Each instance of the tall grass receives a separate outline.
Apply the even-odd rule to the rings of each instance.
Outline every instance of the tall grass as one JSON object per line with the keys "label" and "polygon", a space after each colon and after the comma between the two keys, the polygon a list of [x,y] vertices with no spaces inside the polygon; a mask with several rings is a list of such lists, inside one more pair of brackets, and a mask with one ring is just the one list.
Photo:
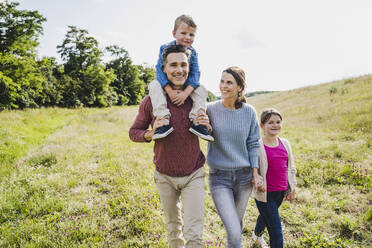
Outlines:
{"label": "tall grass", "polygon": [[[0,187],[0,247],[167,247],[166,233],[158,195],[153,180],[153,144],[142,144],[130,142],[128,132],[137,112],[137,107],[113,108],[104,109],[49,109],[0,112],[0,152],[1,156]],[[372,77],[369,76],[289,91],[256,96],[248,99],[258,112],[267,107],[276,107],[282,112],[284,119],[282,136],[290,140],[295,153],[299,184],[296,201],[292,203],[284,202],[281,211],[286,247],[370,247],[372,240],[371,179],[370,174],[371,168],[372,128]],[[225,246],[225,232],[212,201],[206,184],[205,188],[207,193],[204,239],[205,247]],[[258,212],[252,199],[250,200],[244,221],[243,236],[243,247],[252,247],[251,235]],[[206,143],[202,141],[202,149],[206,152]]]}

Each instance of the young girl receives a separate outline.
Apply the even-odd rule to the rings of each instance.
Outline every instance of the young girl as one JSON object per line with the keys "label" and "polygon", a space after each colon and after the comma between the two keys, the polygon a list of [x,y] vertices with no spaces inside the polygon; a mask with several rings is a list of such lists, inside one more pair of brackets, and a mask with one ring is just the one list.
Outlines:
{"label": "young girl", "polygon": [[261,247],[268,247],[262,236],[266,226],[270,237],[270,248],[283,248],[283,236],[279,212],[279,208],[284,198],[291,201],[295,198],[296,177],[296,169],[293,162],[293,156],[290,144],[286,139],[278,137],[281,129],[282,121],[282,116],[276,109],[270,108],[262,112],[260,120],[260,126],[264,133],[264,137],[260,140],[259,161],[259,172],[265,182],[255,192],[255,201],[260,214],[257,219],[256,226],[253,235],[254,241]]}

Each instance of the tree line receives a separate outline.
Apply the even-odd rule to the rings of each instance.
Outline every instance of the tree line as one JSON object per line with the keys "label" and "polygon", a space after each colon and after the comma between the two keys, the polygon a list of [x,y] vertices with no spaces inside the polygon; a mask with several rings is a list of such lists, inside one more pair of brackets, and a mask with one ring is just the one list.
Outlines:
{"label": "tree line", "polygon": [[[59,64],[55,57],[47,57],[39,58],[36,49],[39,45],[38,38],[43,32],[42,24],[47,20],[38,11],[22,10],[18,9],[19,3],[8,1],[0,2],[0,110],[9,109],[35,108],[43,106],[76,107],[105,107],[115,105],[131,105],[138,104],[146,93],[147,84],[155,78],[155,71],[153,67],[146,65],[134,65],[127,51],[117,45],[113,45],[100,49],[98,42],[95,38],[89,35],[88,31],[74,26],[68,26],[68,30],[62,43],[56,47],[63,63]],[[103,58],[106,54],[111,60],[104,62]]]}

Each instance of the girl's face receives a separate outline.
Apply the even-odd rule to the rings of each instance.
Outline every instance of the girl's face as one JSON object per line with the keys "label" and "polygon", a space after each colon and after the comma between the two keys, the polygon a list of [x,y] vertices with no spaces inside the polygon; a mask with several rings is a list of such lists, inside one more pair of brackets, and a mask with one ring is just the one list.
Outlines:
{"label": "girl's face", "polygon": [[230,73],[224,72],[223,73],[221,77],[220,85],[219,86],[221,94],[221,98],[225,100],[228,99],[236,100],[238,98],[238,94],[242,89],[237,83],[235,79]]}
{"label": "girl's face", "polygon": [[280,133],[281,127],[282,122],[280,117],[278,115],[272,114],[268,121],[264,124],[260,124],[261,128],[263,129],[265,137],[266,136],[276,136]]}

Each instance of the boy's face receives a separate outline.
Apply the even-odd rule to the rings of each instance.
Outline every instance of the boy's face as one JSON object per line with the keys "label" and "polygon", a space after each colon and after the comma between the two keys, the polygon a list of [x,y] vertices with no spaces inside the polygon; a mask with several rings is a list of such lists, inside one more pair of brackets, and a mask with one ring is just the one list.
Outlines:
{"label": "boy's face", "polygon": [[181,22],[178,28],[174,31],[173,32],[173,36],[176,40],[176,43],[185,47],[188,47],[192,45],[194,41],[196,30],[196,28],[191,27],[186,24],[187,23]]}
{"label": "boy's face", "polygon": [[163,71],[167,76],[168,80],[172,82],[175,86],[183,86],[186,81],[188,76],[189,68],[188,59],[185,53],[169,53],[167,57],[165,66],[163,66]]}

